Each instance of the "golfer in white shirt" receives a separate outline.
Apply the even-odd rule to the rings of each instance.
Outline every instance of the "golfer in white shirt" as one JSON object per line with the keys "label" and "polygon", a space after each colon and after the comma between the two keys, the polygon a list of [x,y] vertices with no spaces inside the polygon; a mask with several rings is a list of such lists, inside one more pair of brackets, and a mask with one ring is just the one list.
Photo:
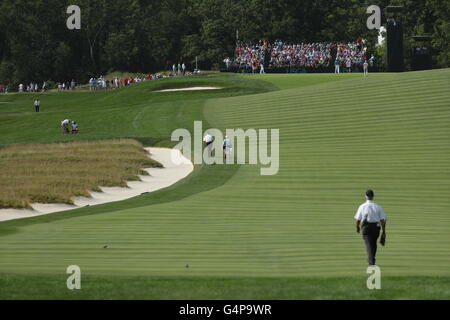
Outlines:
{"label": "golfer in white shirt", "polygon": [[35,110],[37,113],[40,112],[40,100],[38,99],[36,99],[34,103],[35,109]]}
{"label": "golfer in white shirt", "polygon": [[226,161],[229,160],[231,154],[232,148],[232,144],[230,139],[226,136],[223,143],[224,157]]}
{"label": "golfer in white shirt", "polygon": [[69,133],[69,125],[71,121],[69,119],[65,119],[65,120],[61,122],[61,127],[63,130],[64,135],[65,133]]}
{"label": "golfer in white shirt", "polygon": [[368,262],[370,266],[375,266],[377,247],[377,241],[380,235],[380,227],[382,231],[380,242],[384,246],[386,235],[385,231],[386,227],[386,222],[387,218],[381,206],[380,206],[373,201],[374,195],[373,190],[367,190],[365,196],[367,201],[360,206],[354,218],[356,219],[356,230],[359,234],[361,230],[365,244],[368,257]]}
{"label": "golfer in white shirt", "polygon": [[207,146],[208,150],[208,156],[211,157],[212,155],[212,148],[214,139],[213,138],[209,133],[207,133],[204,138],[203,141],[206,146]]}

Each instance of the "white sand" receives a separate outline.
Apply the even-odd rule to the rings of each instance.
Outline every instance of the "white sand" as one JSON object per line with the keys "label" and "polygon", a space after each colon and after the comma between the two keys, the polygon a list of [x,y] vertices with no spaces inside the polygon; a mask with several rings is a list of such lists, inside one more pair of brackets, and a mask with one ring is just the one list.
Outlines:
{"label": "white sand", "polygon": [[[150,154],[151,158],[161,163],[165,168],[149,168],[144,170],[148,172],[151,176],[139,176],[142,181],[133,181],[127,182],[128,188],[112,187],[101,187],[102,192],[91,192],[91,197],[74,197],[74,205],[60,204],[46,204],[34,203],[31,205],[34,210],[6,209],[0,209],[0,221],[5,221],[42,215],[75,209],[89,205],[90,206],[106,203],[120,201],[140,195],[143,193],[151,192],[168,187],[189,175],[193,171],[194,167],[191,161],[183,156],[179,150],[160,148],[145,148]],[[174,163],[173,159],[177,160]]]}
{"label": "white sand", "polygon": [[220,87],[190,87],[186,88],[172,89],[156,90],[151,92],[169,92],[186,91],[192,91],[209,90],[216,90],[223,89]]}

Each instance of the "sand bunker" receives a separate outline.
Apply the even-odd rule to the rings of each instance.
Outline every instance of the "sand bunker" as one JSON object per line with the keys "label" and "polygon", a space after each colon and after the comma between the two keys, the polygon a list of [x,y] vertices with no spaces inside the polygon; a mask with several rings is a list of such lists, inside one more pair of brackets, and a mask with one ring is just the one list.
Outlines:
{"label": "sand bunker", "polygon": [[186,91],[192,91],[209,90],[216,90],[223,89],[220,87],[190,87],[186,88],[170,89],[156,90],[152,92],[169,92]]}
{"label": "sand bunker", "polygon": [[[74,205],[60,204],[48,204],[32,203],[33,210],[9,209],[0,209],[0,221],[4,221],[31,217],[75,209],[82,207],[125,200],[145,193],[151,192],[168,187],[189,175],[193,171],[194,167],[191,161],[183,156],[179,150],[160,148],[145,148],[150,154],[151,158],[161,163],[165,168],[149,168],[144,170],[148,172],[151,176],[139,176],[142,181],[133,181],[127,182],[129,188],[113,187],[101,187],[102,192],[90,192],[91,197],[74,197]],[[171,159],[176,159],[176,165]]]}

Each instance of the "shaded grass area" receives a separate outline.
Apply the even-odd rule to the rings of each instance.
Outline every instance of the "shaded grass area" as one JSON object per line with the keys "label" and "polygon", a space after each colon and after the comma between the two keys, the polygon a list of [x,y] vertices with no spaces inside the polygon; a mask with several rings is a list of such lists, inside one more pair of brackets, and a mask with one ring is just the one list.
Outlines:
{"label": "shaded grass area", "polygon": [[128,277],[81,275],[81,290],[67,290],[66,281],[69,275],[61,274],[52,276],[48,275],[32,275],[0,274],[0,299],[5,300],[22,299],[26,300],[42,299],[73,300],[94,299],[107,300],[111,299],[132,300],[138,299],[161,300],[292,300],[331,300],[354,299],[362,300],[397,299],[450,299],[450,277],[382,277],[381,284],[381,290],[368,290],[366,285],[367,277],[363,276],[335,278],[232,278],[188,277],[167,278],[161,277]]}
{"label": "shaded grass area", "polygon": [[141,143],[133,140],[120,139],[116,140],[51,144],[16,145],[0,148],[0,208],[30,208],[30,204],[34,202],[43,203],[58,203],[73,204],[72,198],[76,196],[90,197],[89,191],[102,191],[98,186],[113,187],[127,187],[126,181],[140,181],[139,175],[148,175],[142,168],[163,166],[156,161],[149,158]]}

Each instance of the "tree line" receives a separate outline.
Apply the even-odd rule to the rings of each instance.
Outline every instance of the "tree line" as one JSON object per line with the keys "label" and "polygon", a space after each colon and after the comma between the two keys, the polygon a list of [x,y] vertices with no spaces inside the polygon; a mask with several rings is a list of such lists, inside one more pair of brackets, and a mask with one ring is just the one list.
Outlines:
{"label": "tree line", "polygon": [[[73,78],[83,82],[91,76],[97,76],[113,71],[141,72],[148,73],[167,69],[174,63],[184,62],[192,67],[197,56],[201,69],[217,68],[225,56],[232,56],[237,38],[242,41],[253,42],[263,39],[271,41],[280,40],[291,43],[353,41],[359,38],[367,38],[371,52],[381,52],[374,49],[378,34],[377,30],[367,30],[366,23],[368,16],[366,10],[369,5],[376,4],[383,9],[390,4],[405,6],[404,20],[406,58],[410,60],[411,35],[427,33],[433,36],[432,47],[434,56],[433,67],[448,67],[450,63],[450,18],[450,0],[261,0],[79,0],[75,1],[57,0],[15,0],[0,2],[0,83],[14,85],[20,82],[49,80],[66,81]],[[81,30],[69,30],[66,26],[67,6],[77,4],[81,9]]]}

